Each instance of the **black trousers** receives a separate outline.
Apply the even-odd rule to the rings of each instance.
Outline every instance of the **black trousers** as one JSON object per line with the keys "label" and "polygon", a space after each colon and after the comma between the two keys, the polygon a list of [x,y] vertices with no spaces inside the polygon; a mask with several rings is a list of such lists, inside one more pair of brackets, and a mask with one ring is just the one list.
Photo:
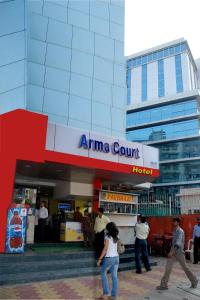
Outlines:
{"label": "black trousers", "polygon": [[44,242],[45,240],[45,232],[47,219],[39,219],[38,222],[38,232],[39,242]]}
{"label": "black trousers", "polygon": [[200,243],[200,237],[195,237],[194,242],[194,262],[197,263],[198,263],[199,259],[199,255]]}
{"label": "black trousers", "polygon": [[104,230],[100,232],[95,234],[95,246],[96,258],[99,258],[101,254],[104,247],[104,239],[105,235]]}

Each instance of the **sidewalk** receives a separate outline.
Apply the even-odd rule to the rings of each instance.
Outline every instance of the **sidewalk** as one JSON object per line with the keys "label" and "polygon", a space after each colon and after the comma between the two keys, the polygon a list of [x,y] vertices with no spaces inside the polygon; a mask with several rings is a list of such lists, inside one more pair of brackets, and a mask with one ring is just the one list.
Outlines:
{"label": "sidewalk", "polygon": [[[170,290],[162,292],[155,291],[156,286],[159,285],[160,279],[163,274],[165,265],[165,259],[158,258],[158,266],[154,267],[153,268],[152,272],[140,274],[135,274],[135,271],[119,272],[120,294],[117,300],[158,300],[156,299],[165,300],[194,300],[200,299],[200,283],[198,289],[192,290],[188,288],[189,285],[185,276],[178,264],[174,267],[170,282]],[[51,281],[28,284],[24,284],[0,287],[0,299],[50,299],[83,300],[92,300],[97,299],[102,294],[100,277],[90,277],[85,277]],[[191,263],[190,268],[200,277],[200,265],[192,265]]]}

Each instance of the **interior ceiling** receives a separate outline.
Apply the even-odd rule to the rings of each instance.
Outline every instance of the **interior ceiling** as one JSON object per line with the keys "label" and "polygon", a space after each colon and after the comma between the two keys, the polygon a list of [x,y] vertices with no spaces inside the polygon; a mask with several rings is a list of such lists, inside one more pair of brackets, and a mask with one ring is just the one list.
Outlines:
{"label": "interior ceiling", "polygon": [[86,168],[82,168],[74,166],[67,165],[55,163],[38,163],[27,161],[18,161],[16,169],[16,183],[34,182],[38,182],[38,185],[46,185],[55,186],[57,181],[69,181],[83,183],[92,183],[95,178],[101,178],[104,184],[113,185],[119,190],[122,189],[130,189],[139,184],[153,180],[153,178],[146,176],[141,176],[133,174],[128,174],[117,172],[113,172],[96,169]]}

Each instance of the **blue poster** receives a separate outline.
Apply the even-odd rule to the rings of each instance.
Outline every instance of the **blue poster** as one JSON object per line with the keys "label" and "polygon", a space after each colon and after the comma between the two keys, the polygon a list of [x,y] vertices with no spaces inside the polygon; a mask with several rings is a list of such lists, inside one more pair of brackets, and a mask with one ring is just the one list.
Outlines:
{"label": "blue poster", "polygon": [[6,234],[6,252],[9,253],[20,253],[24,252],[25,241],[26,237],[27,216],[27,208],[10,208],[8,211],[7,223]]}

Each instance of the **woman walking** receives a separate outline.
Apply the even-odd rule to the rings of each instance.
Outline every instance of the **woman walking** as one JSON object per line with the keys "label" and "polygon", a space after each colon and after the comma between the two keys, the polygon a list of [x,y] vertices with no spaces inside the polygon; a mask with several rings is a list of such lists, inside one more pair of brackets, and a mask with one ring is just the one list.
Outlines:
{"label": "woman walking", "polygon": [[[115,299],[117,298],[118,290],[118,279],[117,275],[119,263],[119,255],[117,249],[118,236],[119,232],[114,222],[111,222],[106,225],[106,234],[105,238],[104,247],[100,256],[97,262],[97,266],[101,266],[101,276],[103,291],[103,295],[100,299]],[[109,271],[110,271],[112,279],[112,285],[111,296],[108,282],[107,273]]]}

